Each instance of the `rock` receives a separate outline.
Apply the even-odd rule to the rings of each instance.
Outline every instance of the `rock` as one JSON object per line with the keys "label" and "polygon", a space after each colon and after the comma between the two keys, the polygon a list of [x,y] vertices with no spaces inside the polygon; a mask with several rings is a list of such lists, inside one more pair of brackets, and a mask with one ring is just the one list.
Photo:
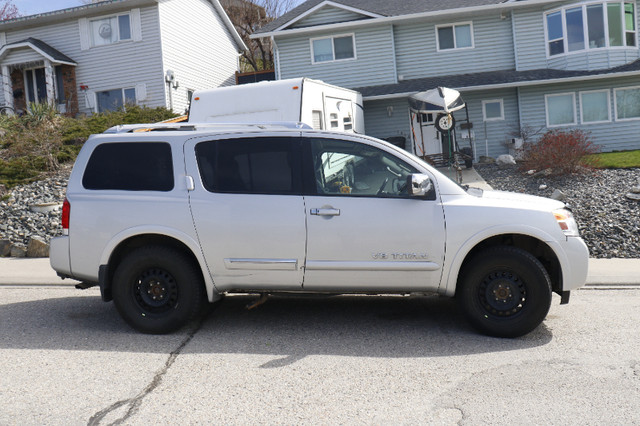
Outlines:
{"label": "rock", "polygon": [[49,245],[39,237],[31,237],[28,245],[26,253],[27,257],[34,258],[49,257]]}
{"label": "rock", "polygon": [[496,160],[494,158],[487,156],[480,156],[479,159],[479,163],[482,164],[494,164]]}
{"label": "rock", "polygon": [[636,194],[640,194],[640,185],[636,186],[635,186],[631,188],[630,192]]}
{"label": "rock", "polygon": [[630,192],[625,195],[626,197],[627,198],[634,201],[640,201],[640,193],[639,193]]}
{"label": "rock", "polygon": [[542,184],[539,186],[539,190],[544,190],[548,188],[548,186],[544,184]]}
{"label": "rock", "polygon": [[564,201],[566,198],[566,197],[565,193],[558,189],[555,189],[550,198],[553,199],[560,201]]}
{"label": "rock", "polygon": [[527,173],[528,175],[532,175],[536,173],[536,171],[534,170],[531,170],[527,171]]}
{"label": "rock", "polygon": [[551,169],[543,169],[545,170],[538,171],[533,174],[533,176],[550,176],[553,174],[553,170]]}
{"label": "rock", "polygon": [[11,252],[11,248],[12,244],[10,240],[0,240],[0,257],[5,257],[9,256]]}
{"label": "rock", "polygon": [[515,165],[516,165],[516,162],[513,156],[506,154],[505,154],[498,156],[498,157],[495,162],[500,166]]}
{"label": "rock", "polygon": [[10,253],[11,257],[26,257],[26,250],[23,248],[17,246],[13,246],[11,247],[11,251]]}

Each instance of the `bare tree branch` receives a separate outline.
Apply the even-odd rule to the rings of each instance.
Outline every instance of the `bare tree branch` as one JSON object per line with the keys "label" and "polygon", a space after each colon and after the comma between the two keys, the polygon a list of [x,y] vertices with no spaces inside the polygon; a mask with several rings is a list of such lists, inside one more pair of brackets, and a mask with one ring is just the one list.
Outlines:
{"label": "bare tree branch", "polygon": [[5,0],[0,2],[0,21],[10,19],[16,18],[21,16],[17,7],[13,4],[13,0]]}

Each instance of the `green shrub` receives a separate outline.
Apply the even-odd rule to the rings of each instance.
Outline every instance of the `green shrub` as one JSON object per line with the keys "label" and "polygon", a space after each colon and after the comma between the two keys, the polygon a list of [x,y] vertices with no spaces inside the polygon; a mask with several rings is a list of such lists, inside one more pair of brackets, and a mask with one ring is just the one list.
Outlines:
{"label": "green shrub", "polygon": [[587,132],[575,129],[570,131],[554,130],[546,132],[536,144],[525,144],[521,169],[528,170],[548,170],[553,175],[562,175],[582,172],[596,166],[595,159],[591,155],[599,152],[599,148],[591,141]]}

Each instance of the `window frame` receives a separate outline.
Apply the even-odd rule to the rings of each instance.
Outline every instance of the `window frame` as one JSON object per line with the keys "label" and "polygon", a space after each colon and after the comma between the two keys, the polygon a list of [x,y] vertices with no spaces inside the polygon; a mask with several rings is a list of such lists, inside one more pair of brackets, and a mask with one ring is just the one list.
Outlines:
{"label": "window frame", "polygon": [[[576,100],[575,92],[565,92],[561,93],[553,93],[544,95],[545,103],[545,108],[546,128],[556,128],[560,127],[573,126],[577,125],[577,121]],[[573,122],[569,123],[555,124],[549,124],[549,116],[548,99],[551,97],[568,96],[566,95],[571,95],[572,99],[573,115]]]}
{"label": "window frame", "polygon": [[[505,119],[504,116],[504,105],[503,98],[498,98],[500,99],[494,99],[482,100],[482,107],[483,121],[485,122],[498,121],[502,121]],[[499,103],[500,105],[500,115],[499,117],[487,118],[485,106],[489,103]]]}
{"label": "window frame", "polygon": [[617,101],[617,92],[623,90],[640,90],[640,86],[630,86],[626,87],[613,88],[614,94],[614,107],[615,121],[622,121],[620,122],[629,121],[635,121],[640,120],[640,116],[636,117],[628,118],[619,118],[618,114]]}
{"label": "window frame", "polygon": [[[138,105],[138,96],[137,91],[135,86],[130,87],[126,87],[118,88],[111,89],[99,90],[95,92],[95,105],[94,112],[99,113],[106,111],[100,111],[98,96],[101,93],[105,92],[109,92],[117,90],[121,90],[122,100],[122,108],[126,109],[126,104],[127,106],[126,99],[125,90],[133,90],[135,98],[135,104]],[[116,111],[114,110],[105,110],[108,111]]]}
{"label": "window frame", "polygon": [[[611,102],[610,89],[598,89],[596,90],[579,91],[579,96],[580,118],[580,123],[586,125],[598,124],[605,123],[609,123],[612,121],[611,110]],[[598,93],[603,93],[603,92],[607,94],[607,108],[608,118],[607,120],[593,121],[584,121],[583,94]]]}
{"label": "window frame", "polygon": [[[129,11],[124,13],[118,13],[107,15],[102,16],[94,18],[88,20],[89,40],[89,44],[90,48],[96,48],[118,44],[123,43],[133,42],[134,41],[132,13]],[[98,45],[95,44],[93,34],[93,23],[102,20],[114,18],[116,18],[117,28],[117,33],[118,39],[114,42]],[[129,38],[125,39],[121,39],[120,20],[120,16],[127,16],[129,20]]]}
{"label": "window frame", "polygon": [[[357,60],[356,43],[355,33],[347,33],[343,34],[339,34],[328,36],[309,38],[311,61],[312,65],[318,64],[322,64],[348,61]],[[331,39],[332,57],[334,59],[323,61],[316,61],[315,58],[314,45],[314,41],[321,40],[325,39]],[[349,58],[337,59],[335,57],[335,38],[343,38],[345,37],[351,37],[353,53],[353,57]]]}
{"label": "window frame", "polygon": [[[575,3],[556,8],[543,12],[543,20],[545,43],[545,51],[547,59],[557,58],[562,56],[583,53],[600,49],[638,49],[637,18],[638,11],[636,1],[592,1]],[[582,12],[583,36],[583,49],[569,51],[567,27],[566,14],[567,10],[579,8],[580,7]],[[602,5],[603,10],[602,14],[605,45],[601,47],[589,47],[589,33],[587,7],[598,4]],[[615,3],[621,5],[621,24],[623,41],[623,45],[619,46],[611,46],[609,34],[609,22],[608,9],[607,5]],[[563,35],[561,39],[549,39],[549,30],[547,17],[551,14],[560,12]],[[635,29],[632,31],[626,30],[625,9],[625,4],[632,4],[634,9],[633,18],[633,25]],[[550,51],[550,43],[559,40],[563,40],[563,52],[552,55]],[[627,45],[626,34],[634,32],[634,45]]]}
{"label": "window frame", "polygon": [[[473,21],[464,21],[458,22],[445,24],[435,25],[436,47],[436,52],[448,52],[475,48],[475,42],[473,26]],[[459,47],[457,46],[456,37],[455,26],[463,26],[465,25],[469,25],[471,42],[471,46]],[[450,27],[453,29],[454,47],[452,48],[440,49],[440,42],[438,30],[441,28],[447,28]]]}

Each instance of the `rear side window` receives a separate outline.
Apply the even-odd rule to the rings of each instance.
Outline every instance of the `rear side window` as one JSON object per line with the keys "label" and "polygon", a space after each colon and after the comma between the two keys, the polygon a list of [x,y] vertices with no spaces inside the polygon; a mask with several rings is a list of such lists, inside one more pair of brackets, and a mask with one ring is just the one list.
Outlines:
{"label": "rear side window", "polygon": [[196,145],[196,155],[201,177],[206,190],[213,192],[239,193],[282,194],[299,194],[301,191],[299,141],[294,138],[252,138],[201,142]]}
{"label": "rear side window", "polygon": [[89,160],[83,178],[83,185],[86,189],[97,190],[159,191],[171,191],[174,187],[174,180],[171,148],[168,143],[159,142],[141,143],[108,143],[96,146]]}

